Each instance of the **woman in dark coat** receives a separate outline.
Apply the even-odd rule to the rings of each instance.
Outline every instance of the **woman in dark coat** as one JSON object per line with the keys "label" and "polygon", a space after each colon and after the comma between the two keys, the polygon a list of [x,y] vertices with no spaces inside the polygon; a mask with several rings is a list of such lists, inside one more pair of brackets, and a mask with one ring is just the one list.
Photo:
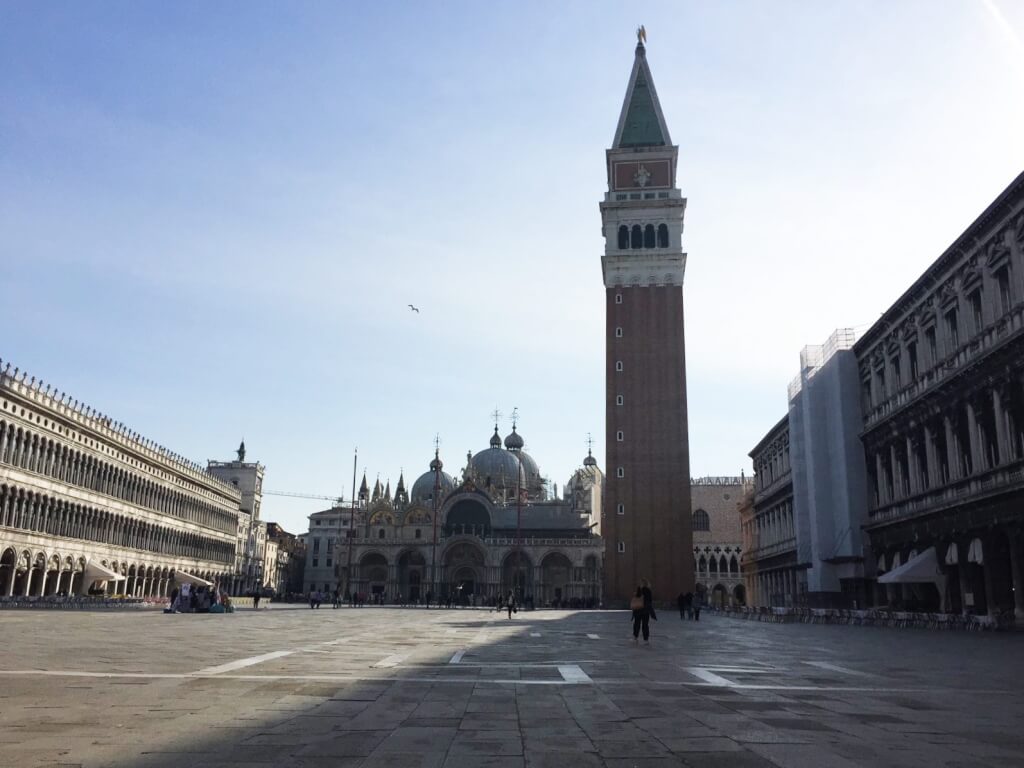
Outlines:
{"label": "woman in dark coat", "polygon": [[645,644],[649,644],[650,631],[649,622],[651,618],[658,620],[653,605],[653,598],[649,583],[646,579],[643,579],[637,589],[634,600],[638,605],[642,603],[642,607],[633,608],[633,635],[634,643],[638,643],[638,635],[642,632]]}

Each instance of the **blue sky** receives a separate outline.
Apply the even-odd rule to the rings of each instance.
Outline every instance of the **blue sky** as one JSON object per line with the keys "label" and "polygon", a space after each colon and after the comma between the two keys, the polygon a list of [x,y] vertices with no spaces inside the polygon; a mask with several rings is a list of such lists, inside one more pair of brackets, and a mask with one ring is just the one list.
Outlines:
{"label": "blue sky", "polygon": [[[447,468],[456,472],[490,437],[490,410],[519,408],[521,432],[543,471],[561,485],[585,455],[588,432],[603,459],[603,302],[599,202],[605,187],[604,151],[611,141],[632,61],[636,24],[648,27],[648,56],[680,161],[679,184],[687,198],[687,336],[692,474],[734,474],[750,466],[746,453],[785,411],[785,384],[796,375],[800,347],[822,342],[836,326],[863,326],[875,319],[1024,166],[1024,8],[1002,0],[896,3],[648,3],[525,3],[5,3],[0,6],[0,284],[3,288],[0,356],[196,461],[229,458],[241,437],[267,469],[267,488],[328,494],[350,491],[353,447],[371,477],[413,479],[426,468],[438,432]],[[297,531],[318,504],[270,497],[263,515]]]}

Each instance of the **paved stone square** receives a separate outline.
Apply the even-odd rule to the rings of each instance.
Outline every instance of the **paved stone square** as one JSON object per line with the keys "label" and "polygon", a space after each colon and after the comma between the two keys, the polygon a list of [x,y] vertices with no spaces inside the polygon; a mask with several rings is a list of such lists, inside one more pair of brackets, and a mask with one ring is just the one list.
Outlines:
{"label": "paved stone square", "polygon": [[0,766],[344,766],[353,767],[564,766],[783,766],[1024,766],[1024,636],[751,623],[710,616],[695,624],[668,612],[653,624],[652,646],[633,646],[627,612],[523,612],[511,619],[485,610],[341,609],[278,606],[226,615],[168,615],[146,611],[89,612],[7,611],[0,619]]}

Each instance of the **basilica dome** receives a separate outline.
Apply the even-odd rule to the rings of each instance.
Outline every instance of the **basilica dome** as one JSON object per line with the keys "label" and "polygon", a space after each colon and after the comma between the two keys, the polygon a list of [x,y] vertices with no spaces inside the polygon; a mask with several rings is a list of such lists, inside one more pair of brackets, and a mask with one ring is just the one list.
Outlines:
{"label": "basilica dome", "polygon": [[481,451],[472,457],[471,464],[473,472],[477,479],[478,484],[485,487],[489,484],[499,488],[514,489],[518,480],[521,487],[526,486],[526,478],[519,460],[514,453],[504,450],[501,446],[501,439],[496,430],[491,439],[489,448]]}
{"label": "basilica dome", "polygon": [[[436,455],[430,464],[430,470],[419,477],[413,485],[410,495],[410,500],[415,503],[432,501],[436,480],[439,490],[439,499],[455,488],[454,478],[442,471],[443,463]],[[439,471],[435,477],[435,469]]]}

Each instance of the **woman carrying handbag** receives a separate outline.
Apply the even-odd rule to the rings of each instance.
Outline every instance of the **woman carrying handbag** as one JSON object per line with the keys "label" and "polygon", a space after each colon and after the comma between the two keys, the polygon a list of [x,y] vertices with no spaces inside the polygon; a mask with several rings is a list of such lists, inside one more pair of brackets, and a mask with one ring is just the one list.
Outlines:
{"label": "woman carrying handbag", "polygon": [[645,644],[649,644],[650,631],[649,622],[651,618],[658,620],[653,605],[653,597],[648,580],[643,579],[630,603],[633,621],[633,638],[634,644],[638,644],[638,637],[642,629]]}

